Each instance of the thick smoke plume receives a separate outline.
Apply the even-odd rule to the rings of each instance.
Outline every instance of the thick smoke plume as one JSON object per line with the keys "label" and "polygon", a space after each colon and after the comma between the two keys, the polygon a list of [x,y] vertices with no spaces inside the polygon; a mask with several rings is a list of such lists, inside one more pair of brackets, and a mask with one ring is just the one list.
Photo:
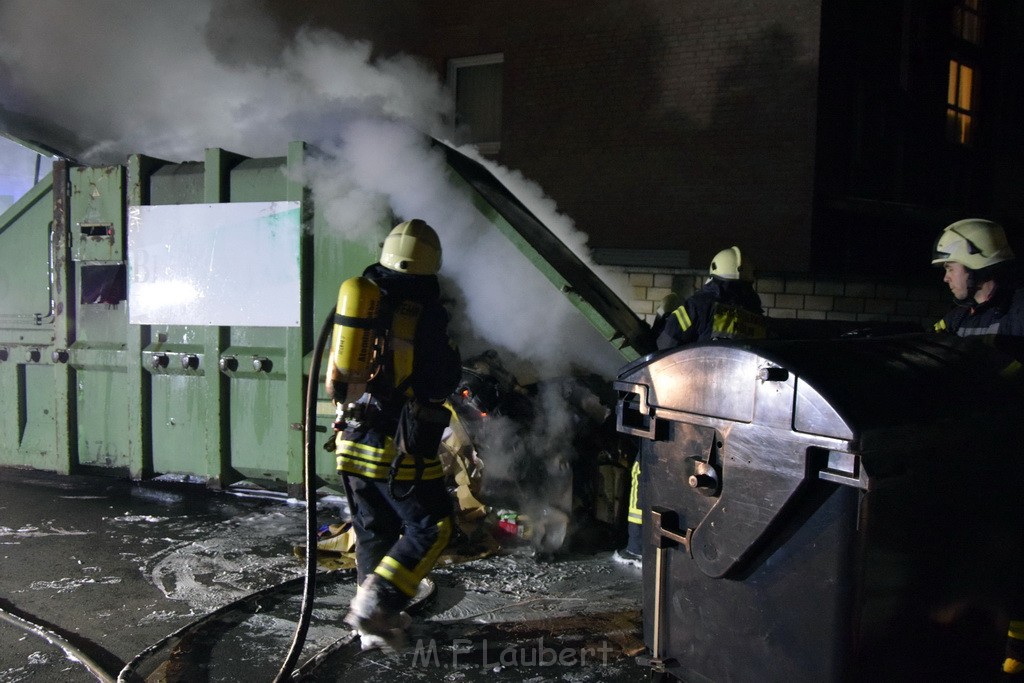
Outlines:
{"label": "thick smoke plume", "polygon": [[[171,4],[98,0],[80,4],[63,0],[5,0],[0,7],[0,127],[4,121],[34,121],[68,148],[67,153],[86,163],[123,163],[127,154],[140,153],[173,161],[200,159],[205,148],[220,147],[251,156],[279,156],[291,140],[306,140],[326,153],[306,169],[306,179],[331,228],[347,238],[375,247],[392,218],[422,217],[438,229],[445,247],[443,275],[459,305],[458,332],[471,353],[478,347],[496,347],[543,374],[566,372],[577,366],[610,376],[622,360],[585,320],[473,207],[464,192],[449,182],[443,159],[427,145],[427,135],[447,140],[454,101],[431,69],[408,55],[371,60],[372,46],[323,29],[305,28],[286,36],[256,0],[177,0]],[[517,173],[484,161],[503,182],[578,255],[589,261],[585,238],[538,187]]]}
{"label": "thick smoke plume", "polygon": [[[253,157],[281,156],[292,140],[303,140],[319,151],[302,170],[302,181],[312,189],[315,206],[339,237],[375,249],[394,219],[424,218],[439,231],[445,251],[441,279],[454,302],[455,333],[467,357],[492,347],[523,382],[588,371],[610,378],[623,360],[570,303],[476,210],[462,186],[452,183],[444,159],[428,138],[450,139],[454,100],[430,68],[408,55],[374,59],[372,45],[314,27],[287,34],[271,20],[258,0],[175,0],[171,2],[124,2],[120,0],[4,0],[0,9],[0,132],[35,132],[41,141],[86,164],[123,164],[128,154],[140,153],[174,162],[202,159],[204,148],[218,147]],[[590,263],[585,237],[536,184],[465,149],[461,150],[483,163],[576,254]],[[527,440],[538,454],[565,450],[569,406],[544,396],[545,430]],[[488,464],[498,472],[504,465],[495,459]],[[620,292],[627,287],[604,276]]]}

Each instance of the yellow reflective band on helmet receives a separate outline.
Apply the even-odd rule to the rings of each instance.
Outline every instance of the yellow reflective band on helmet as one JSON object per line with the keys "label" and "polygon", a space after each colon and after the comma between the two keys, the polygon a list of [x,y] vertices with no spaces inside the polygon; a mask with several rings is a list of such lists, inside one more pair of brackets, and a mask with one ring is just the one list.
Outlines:
{"label": "yellow reflective band on helmet", "polygon": [[679,306],[673,313],[677,320],[682,331],[685,331],[692,326],[692,322],[684,306]]}
{"label": "yellow reflective band on helmet", "polygon": [[627,522],[635,524],[642,524],[642,510],[639,509],[638,499],[640,468],[639,457],[634,463],[631,470],[631,485],[628,504]]}
{"label": "yellow reflective band on helmet", "polygon": [[945,320],[940,320],[934,324],[934,331],[941,332],[947,329],[946,325]]}
{"label": "yellow reflective band on helmet", "polygon": [[389,581],[408,597],[414,596],[421,581],[436,563],[442,551],[447,547],[451,534],[451,518],[444,518],[437,523],[438,536],[428,551],[413,569],[408,569],[395,559],[386,555],[375,569],[374,573]]}

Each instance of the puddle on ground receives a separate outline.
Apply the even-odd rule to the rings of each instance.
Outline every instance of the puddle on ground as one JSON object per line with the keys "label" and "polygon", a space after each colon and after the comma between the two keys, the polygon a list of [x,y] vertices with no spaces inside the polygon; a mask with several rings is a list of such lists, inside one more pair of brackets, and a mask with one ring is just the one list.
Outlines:
{"label": "puddle on ground", "polygon": [[[317,678],[361,680],[381,680],[382,671],[396,670],[395,680],[475,680],[483,676],[507,680],[613,681],[637,676],[632,654],[639,639],[640,571],[610,562],[610,551],[566,555],[547,561],[535,557],[529,547],[515,546],[466,562],[439,565],[431,575],[437,589],[433,599],[415,617],[409,648],[392,660],[382,653],[367,655],[343,646],[317,669]],[[197,507],[179,494],[133,488],[130,497],[146,505],[118,503],[102,517],[108,534],[123,544],[116,557],[130,562],[168,601],[137,617],[136,626],[167,624],[167,633],[178,630],[183,616],[198,618],[270,586],[290,582],[290,590],[248,602],[245,608],[211,621],[182,640],[139,654],[144,677],[157,673],[169,680],[232,681],[273,677],[287,653],[301,609],[302,560],[291,551],[305,540],[305,510],[301,505],[215,499]],[[347,638],[350,630],[341,623],[354,590],[354,577],[349,572],[332,580],[319,580],[312,620],[300,664],[319,651]],[[91,584],[117,591],[121,579],[98,565],[81,568],[87,576],[32,583],[32,590],[64,595]],[[94,534],[42,520],[34,525],[0,527],[0,542],[21,543],[40,537]],[[615,656],[595,667],[594,658],[608,642]],[[437,650],[429,663],[411,661],[418,644],[425,655]],[[16,681],[21,674],[14,666],[3,674]],[[552,651],[561,658],[554,668],[548,665]]]}

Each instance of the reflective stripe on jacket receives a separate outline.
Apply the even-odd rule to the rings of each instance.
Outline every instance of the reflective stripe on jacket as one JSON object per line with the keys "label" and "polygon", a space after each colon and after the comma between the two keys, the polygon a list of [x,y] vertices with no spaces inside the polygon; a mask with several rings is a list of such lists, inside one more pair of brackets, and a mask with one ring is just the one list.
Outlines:
{"label": "reflective stripe on jacket", "polygon": [[989,301],[973,306],[962,305],[955,307],[934,325],[934,331],[952,333],[962,337],[984,335],[1024,336],[1024,288],[1003,293],[999,291]]}
{"label": "reflective stripe on jacket", "polygon": [[[391,312],[388,352],[384,354],[382,370],[367,384],[367,392],[359,401],[367,405],[365,424],[347,428],[336,441],[337,468],[339,472],[372,479],[387,480],[398,452],[394,442],[399,416],[410,395],[421,401],[434,401],[446,399],[455,388],[461,376],[461,356],[448,335],[448,314],[441,302],[437,276],[412,276],[394,272],[375,264],[363,273],[381,288],[385,303],[382,308]],[[421,459],[421,481],[444,477],[440,461],[435,454]],[[397,464],[396,481],[412,481],[417,479],[417,464],[411,456],[403,455]]]}
{"label": "reflective stripe on jacket", "polygon": [[712,277],[701,289],[690,297],[669,316],[657,342],[658,348],[663,350],[695,342],[723,338],[737,338],[752,339],[765,337],[767,333],[767,320],[764,316],[759,297],[746,281],[727,281]]}

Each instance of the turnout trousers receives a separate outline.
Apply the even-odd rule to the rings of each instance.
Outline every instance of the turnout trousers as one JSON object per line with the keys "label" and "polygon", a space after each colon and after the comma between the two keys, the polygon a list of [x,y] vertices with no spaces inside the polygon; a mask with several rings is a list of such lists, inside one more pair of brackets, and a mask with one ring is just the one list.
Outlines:
{"label": "turnout trousers", "polygon": [[[442,479],[420,480],[406,500],[396,500],[389,491],[388,481],[343,474],[343,482],[349,503],[356,540],[357,581],[361,585],[368,575],[375,574],[392,584],[407,597],[413,597],[420,582],[433,567],[450,540],[453,524],[451,500]],[[410,483],[397,482],[401,494]]]}

